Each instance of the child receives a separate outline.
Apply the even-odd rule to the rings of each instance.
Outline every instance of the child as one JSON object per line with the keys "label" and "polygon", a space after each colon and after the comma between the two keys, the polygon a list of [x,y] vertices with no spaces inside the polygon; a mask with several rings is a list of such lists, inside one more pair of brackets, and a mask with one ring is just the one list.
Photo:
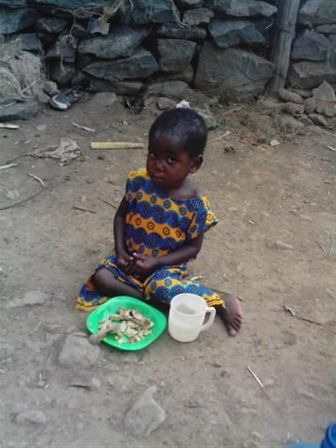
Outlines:
{"label": "child", "polygon": [[91,310],[111,298],[121,295],[127,295],[140,299],[169,303],[174,296],[180,293],[187,292],[202,296],[209,306],[214,306],[225,325],[230,336],[234,336],[241,326],[241,312],[238,299],[225,294],[225,305],[223,298],[203,285],[185,279],[187,262],[195,258],[201,249],[204,233],[218,222],[209,208],[209,204],[205,196],[200,196],[189,175],[195,173],[201,166],[207,139],[207,130],[204,120],[196,112],[189,109],[177,108],[163,113],[156,119],[150,130],[146,170],[131,171],[128,176],[125,195],[120,204],[114,219],[115,255],[101,261],[95,272],[82,288],[77,299],[77,309]]}

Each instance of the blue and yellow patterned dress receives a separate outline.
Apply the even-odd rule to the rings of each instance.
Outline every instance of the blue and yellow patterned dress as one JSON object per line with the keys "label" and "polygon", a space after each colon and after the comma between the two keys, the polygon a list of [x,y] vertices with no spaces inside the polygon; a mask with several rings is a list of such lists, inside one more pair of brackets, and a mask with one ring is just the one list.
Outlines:
{"label": "blue and yellow patterned dress", "polygon": [[[179,200],[171,197],[159,187],[155,186],[145,170],[130,171],[128,176],[125,197],[128,203],[125,226],[125,241],[127,249],[130,254],[135,252],[155,257],[164,256],[182,247],[185,243],[202,234],[215,225],[217,220],[211,211],[206,197],[197,197],[183,200]],[[169,303],[175,295],[185,292],[201,295],[207,302],[209,306],[220,305],[224,304],[221,297],[203,285],[187,280],[186,264],[160,267],[143,282],[133,275],[126,274],[116,265],[116,256],[110,256],[100,262],[95,272],[103,267],[107,268],[114,276],[118,280],[140,291],[147,300],[159,301]],[[95,288],[90,277],[86,283],[81,289],[76,304],[77,309],[90,311],[110,298],[99,295]]]}

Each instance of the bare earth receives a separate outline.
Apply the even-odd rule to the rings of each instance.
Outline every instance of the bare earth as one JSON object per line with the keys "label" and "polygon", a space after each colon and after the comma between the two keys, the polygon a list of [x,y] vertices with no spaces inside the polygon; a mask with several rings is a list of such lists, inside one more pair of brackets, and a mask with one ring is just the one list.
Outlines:
{"label": "bare earth", "polygon": [[[60,365],[59,354],[67,334],[85,337],[85,314],[74,311],[74,300],[79,287],[94,267],[97,260],[113,251],[112,223],[114,208],[101,200],[117,205],[122,197],[126,175],[130,169],[144,166],[145,150],[121,151],[91,151],[88,146],[91,140],[129,140],[146,142],[146,133],[157,112],[147,110],[139,115],[132,115],[118,103],[106,108],[88,100],[63,113],[46,109],[30,122],[21,123],[18,131],[0,130],[1,151],[0,164],[21,155],[58,144],[61,137],[71,138],[79,144],[83,157],[64,167],[50,159],[20,158],[16,167],[0,171],[0,208],[28,197],[40,188],[38,181],[25,173],[31,173],[45,181],[46,189],[34,199],[18,207],[0,211],[0,295],[2,311],[0,317],[0,448],[196,447],[270,448],[300,439],[318,443],[323,430],[336,415],[335,393],[336,381],[335,341],[336,261],[336,153],[326,147],[336,145],[332,131],[306,130],[304,135],[283,139],[273,127],[271,119],[249,106],[223,116],[232,106],[217,110],[217,115],[225,118],[225,125],[210,133],[205,165],[196,176],[221,222],[207,237],[201,254],[191,268],[192,275],[203,275],[209,286],[237,294],[243,299],[244,326],[237,338],[229,338],[219,320],[193,344],[179,344],[165,334],[145,351],[132,354],[115,352],[104,346],[99,347],[99,357],[92,367],[85,361]],[[155,398],[168,414],[164,423],[147,438],[134,438],[124,428],[124,416],[139,395],[151,385],[159,387]],[[39,291],[47,300],[41,305],[7,308],[13,300],[20,300],[31,291]],[[72,121],[98,130],[94,136],[74,128]],[[308,321],[296,318],[283,308],[285,304]],[[264,385],[262,390],[247,368],[252,368]],[[283,143],[273,148],[268,144],[274,137]],[[232,134],[211,143],[229,129]],[[223,151],[229,144],[236,150],[230,153]],[[96,213],[77,210],[74,206],[90,210]],[[38,131],[35,127],[42,124],[47,128]]]}

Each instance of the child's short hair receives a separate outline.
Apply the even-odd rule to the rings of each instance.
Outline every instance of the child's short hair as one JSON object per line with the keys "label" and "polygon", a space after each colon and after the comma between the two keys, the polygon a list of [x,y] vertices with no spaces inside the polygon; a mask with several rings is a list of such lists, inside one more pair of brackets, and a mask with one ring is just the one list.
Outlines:
{"label": "child's short hair", "polygon": [[150,142],[157,137],[163,135],[172,136],[191,157],[194,157],[203,153],[207,142],[207,127],[203,118],[194,110],[187,108],[176,108],[164,112],[158,116],[150,128],[149,137],[149,142]]}

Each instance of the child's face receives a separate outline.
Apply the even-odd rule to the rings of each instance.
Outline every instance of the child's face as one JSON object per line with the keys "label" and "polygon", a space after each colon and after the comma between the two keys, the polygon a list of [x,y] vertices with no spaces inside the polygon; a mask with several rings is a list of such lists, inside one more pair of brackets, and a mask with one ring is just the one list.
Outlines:
{"label": "child's face", "polygon": [[154,137],[149,143],[149,149],[147,159],[147,170],[149,175],[154,183],[168,189],[178,188],[190,173],[196,172],[202,162],[202,156],[193,157],[176,142],[175,142],[173,137],[163,135]]}

